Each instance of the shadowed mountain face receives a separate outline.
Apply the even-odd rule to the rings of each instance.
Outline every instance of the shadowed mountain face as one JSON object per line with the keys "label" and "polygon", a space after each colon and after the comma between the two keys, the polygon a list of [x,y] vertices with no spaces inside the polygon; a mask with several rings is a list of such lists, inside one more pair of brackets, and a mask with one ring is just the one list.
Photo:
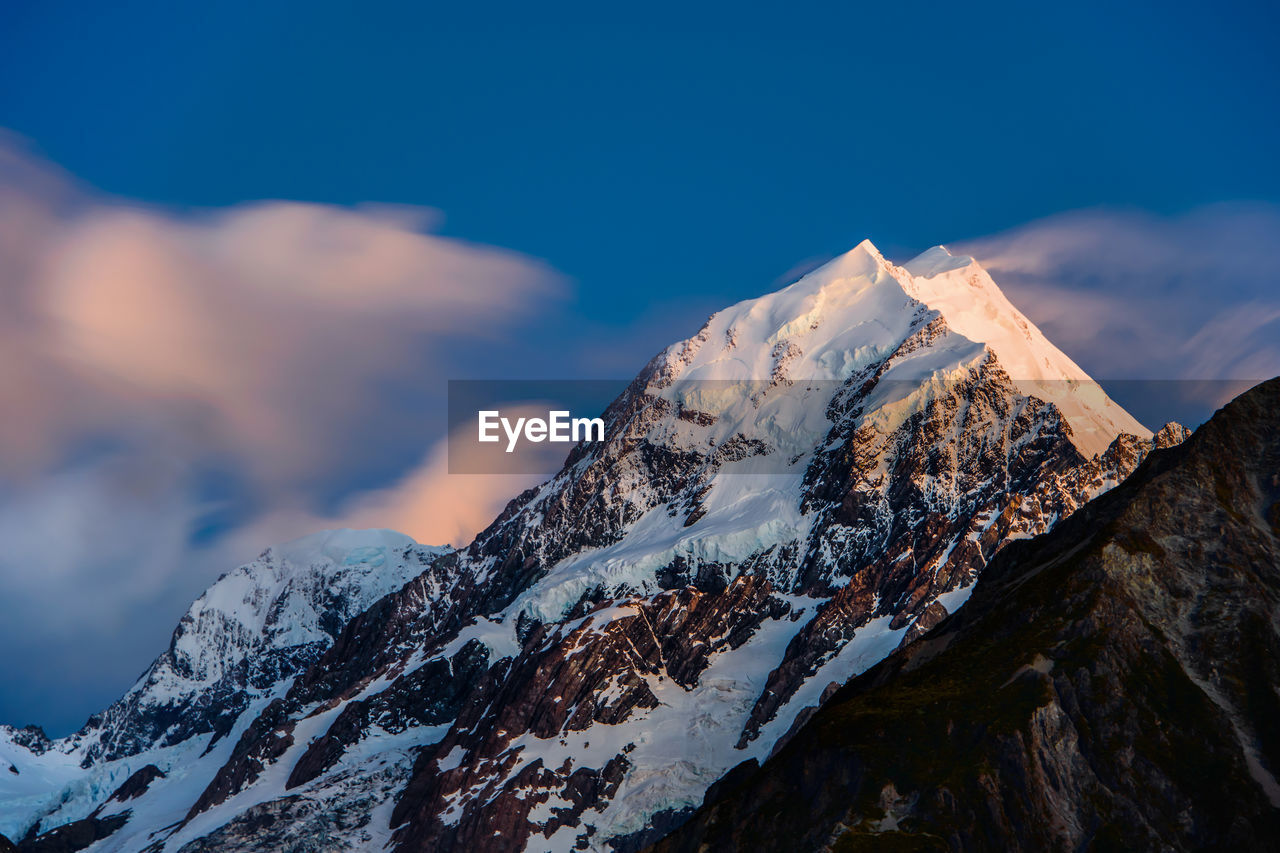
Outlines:
{"label": "shadowed mountain face", "polygon": [[1086,506],[1044,536],[1010,545],[987,567],[966,607],[903,650],[845,685],[761,767],[745,762],[716,785],[695,817],[653,848],[660,852],[736,850],[1111,850],[1276,849],[1280,844],[1280,440],[1280,378],[1235,399],[1183,444],[1153,453],[1125,483]]}

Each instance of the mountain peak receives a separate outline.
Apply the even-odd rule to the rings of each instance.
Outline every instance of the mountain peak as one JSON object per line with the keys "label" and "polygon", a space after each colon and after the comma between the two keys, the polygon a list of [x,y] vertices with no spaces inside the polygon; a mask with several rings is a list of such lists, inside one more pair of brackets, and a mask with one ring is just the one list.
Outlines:
{"label": "mountain peak", "polygon": [[871,277],[880,271],[886,271],[893,266],[869,239],[864,239],[852,248],[807,273],[784,290],[789,290],[793,287],[808,290],[822,289],[834,282],[866,276]]}
{"label": "mountain peak", "polygon": [[268,554],[276,556],[279,565],[289,567],[296,572],[345,566],[366,558],[378,563],[380,555],[417,546],[417,542],[405,534],[385,529],[357,529],[339,528],[310,534],[268,549]]}
{"label": "mountain peak", "polygon": [[893,351],[915,329],[923,310],[935,312],[956,336],[953,354],[959,365],[991,352],[1022,393],[1056,404],[1071,426],[1073,443],[1087,457],[1103,453],[1114,438],[1124,432],[1148,439],[1152,433],[1109,398],[1084,371],[1056,347],[1015,307],[976,260],[938,245],[900,267],[887,260],[869,239],[778,291],[743,302],[714,314],[696,337],[668,348],[670,377],[691,380],[765,381],[781,374],[792,380],[822,379],[843,381]]}
{"label": "mountain peak", "polygon": [[956,269],[960,269],[977,263],[971,256],[955,255],[942,245],[938,245],[931,248],[905,264],[904,268],[914,276],[929,278]]}
{"label": "mountain peak", "polygon": [[869,238],[865,238],[846,254],[861,253],[869,256],[879,261],[884,262],[884,256]]}
{"label": "mountain peak", "polygon": [[907,275],[906,290],[916,299],[940,313],[952,331],[989,347],[1021,392],[1056,404],[1071,425],[1073,443],[1087,456],[1101,454],[1118,434],[1127,433],[1150,439],[1150,431],[1110,399],[1091,377],[1055,345],[1010,301],[986,270],[972,257],[953,254],[943,246],[937,246],[912,259],[903,268]]}

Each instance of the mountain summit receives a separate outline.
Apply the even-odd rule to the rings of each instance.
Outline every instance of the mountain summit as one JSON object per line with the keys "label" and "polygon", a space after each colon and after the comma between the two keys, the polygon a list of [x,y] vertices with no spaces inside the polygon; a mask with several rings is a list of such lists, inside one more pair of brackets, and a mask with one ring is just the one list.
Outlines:
{"label": "mountain summit", "polygon": [[[574,447],[560,473],[516,498],[468,547],[448,552],[382,539],[380,579],[352,598],[361,608],[323,606],[338,622],[298,634],[284,665],[261,667],[275,620],[249,620],[230,633],[249,687],[124,704],[71,739],[29,750],[15,732],[0,737],[1,756],[35,778],[70,755],[85,766],[0,807],[7,830],[37,834],[74,820],[106,850],[199,851],[278,848],[304,839],[338,851],[390,844],[399,850],[634,850],[682,822],[724,772],[750,758],[764,759],[842,683],[933,626],[962,604],[988,562],[1011,540],[1040,534],[1125,477],[1152,447],[1181,440],[1180,427],[1150,436],[1012,306],[978,264],[937,248],[899,268],[865,242],[780,291],[716,312],[696,334],[658,354],[605,411],[606,440]],[[353,541],[349,558],[328,550],[329,566],[368,561]]]}
{"label": "mountain summit", "polygon": [[1055,404],[1073,428],[1072,442],[1086,455],[1101,454],[1117,434],[1124,433],[1150,438],[1150,432],[1108,397],[1077,364],[1054,346],[1005,296],[987,272],[972,257],[952,255],[944,246],[936,246],[909,262],[905,268],[912,276],[910,293],[945,317],[951,329],[973,340],[982,341],[999,356],[1002,365],[1020,391]]}
{"label": "mountain summit", "polygon": [[946,369],[960,370],[982,359],[995,358],[1020,392],[1055,404],[1071,426],[1070,440],[1086,456],[1101,454],[1116,436],[1123,433],[1150,439],[1151,433],[1105,394],[1082,369],[1056,347],[1007,299],[986,271],[972,258],[954,255],[937,245],[901,267],[889,263],[868,239],[825,264],[780,291],[741,303],[714,315],[698,336],[667,349],[674,376],[686,380],[764,380],[784,372],[789,379],[845,380],[903,342],[926,315],[953,334],[946,348],[934,348],[931,358],[899,364],[892,380],[915,383],[945,378]]}

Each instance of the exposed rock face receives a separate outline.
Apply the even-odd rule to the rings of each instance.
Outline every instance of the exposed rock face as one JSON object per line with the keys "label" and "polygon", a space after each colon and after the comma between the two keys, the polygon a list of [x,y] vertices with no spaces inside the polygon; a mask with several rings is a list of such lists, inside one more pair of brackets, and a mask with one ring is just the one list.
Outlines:
{"label": "exposed rock face", "polygon": [[210,807],[224,801],[231,795],[239,792],[258,779],[264,767],[282,756],[294,742],[293,731],[297,723],[289,717],[283,699],[275,699],[256,717],[240,738],[229,760],[221,767],[212,781],[192,806],[187,816],[189,820]]}
{"label": "exposed rock face", "polygon": [[1070,440],[1070,430],[1054,407],[1032,398],[1018,398],[1000,367],[990,361],[965,381],[956,383],[888,436],[850,421],[839,450],[807,472],[808,500],[825,535],[813,539],[800,567],[800,591],[829,598],[790,644],[781,664],[773,672],[738,745],[744,746],[817,668],[874,618],[891,617],[890,628],[915,627],[915,619],[933,607],[929,622],[937,619],[943,593],[970,585],[994,553],[1010,540],[1040,533],[1131,472],[1153,443],[1127,434],[1117,437],[1101,458],[1083,459]]}
{"label": "exposed rock face", "polygon": [[52,743],[40,726],[29,725],[19,729],[10,729],[12,742],[17,745],[36,755],[41,755],[52,747]]}
{"label": "exposed rock face", "polygon": [[693,337],[659,354],[605,413],[606,441],[577,446],[555,478],[521,495],[465,550],[431,552],[406,543],[382,550],[383,586],[363,582],[355,595],[326,598],[359,548],[334,556],[310,583],[300,575],[252,599],[247,622],[236,608],[195,605],[169,650],[133,692],[81,735],[74,755],[98,771],[170,749],[195,761],[183,780],[157,779],[133,804],[134,816],[114,844],[210,850],[308,842],[301,849],[343,849],[390,841],[400,850],[635,849],[660,825],[673,826],[729,768],[761,759],[822,700],[828,684],[842,683],[956,610],[1005,544],[1043,532],[1125,477],[1154,445],[1181,438],[1172,426],[1153,439],[1020,315],[974,262],[928,252],[914,272],[890,264],[865,243],[785,290],[720,311]]}
{"label": "exposed rock face", "polygon": [[1011,544],[986,568],[968,604],[921,639],[846,685],[770,760],[716,786],[701,812],[654,848],[658,851],[907,849],[1010,850],[1149,849],[1275,849],[1280,833],[1280,456],[1280,380],[1271,380],[1230,403],[1184,444],[1154,453],[1130,479],[1038,539]]}
{"label": "exposed rock face", "polygon": [[[12,848],[17,853],[76,853],[89,847],[97,842],[107,839],[127,822],[128,817],[125,813],[105,818],[93,816],[65,824],[40,835],[25,838]],[[0,841],[0,850],[4,849],[3,841]]]}
{"label": "exposed rock face", "polygon": [[148,764],[134,773],[108,798],[107,802],[124,802],[139,797],[147,791],[152,782],[159,778],[164,778],[166,774],[153,764]]}
{"label": "exposed rock face", "polygon": [[[542,835],[578,826],[585,810],[610,801],[625,775],[635,743],[610,744],[614,754],[600,767],[583,766],[569,753],[555,766],[545,758],[519,763],[519,750],[510,749],[513,734],[565,741],[564,734],[596,731],[608,744],[610,733],[596,725],[619,726],[634,714],[656,708],[661,703],[655,690],[668,678],[681,690],[692,690],[718,648],[733,648],[744,642],[765,618],[782,618],[791,610],[785,601],[771,595],[768,583],[757,575],[740,575],[722,591],[705,593],[688,587],[595,610],[568,631],[564,625],[539,626],[520,656],[493,681],[492,693],[472,705],[479,713],[462,714],[441,743],[423,753],[392,821],[473,808],[474,818],[454,823],[431,820],[426,831],[403,833],[414,849],[456,849],[493,848],[495,828],[513,849],[523,848],[536,824],[528,818],[534,809],[549,809],[551,820],[543,822]],[[493,761],[516,773],[509,780],[494,772]],[[517,799],[505,794],[513,789],[527,792]],[[500,708],[492,718],[483,709]]]}
{"label": "exposed rock face", "polygon": [[296,853],[328,853],[332,851],[361,850],[361,846],[339,839],[342,835],[368,821],[367,805],[353,814],[349,809],[334,809],[314,800],[291,796],[252,806],[230,822],[203,838],[197,839],[183,846],[179,853],[233,853],[258,853],[265,850],[287,850]]}
{"label": "exposed rock face", "polygon": [[317,535],[264,553],[257,561],[224,576],[194,604],[176,628],[169,647],[124,698],[91,720],[76,738],[86,767],[100,759],[111,760],[178,743],[211,731],[218,739],[229,733],[236,720],[253,702],[313,663],[347,622],[387,592],[404,584],[445,549],[422,549],[409,538],[392,532],[352,533],[338,532]]}

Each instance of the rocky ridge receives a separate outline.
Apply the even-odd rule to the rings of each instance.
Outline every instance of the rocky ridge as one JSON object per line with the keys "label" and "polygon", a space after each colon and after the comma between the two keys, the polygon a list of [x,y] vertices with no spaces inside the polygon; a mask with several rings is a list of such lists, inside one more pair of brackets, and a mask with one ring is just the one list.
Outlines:
{"label": "rocky ridge", "polygon": [[1010,544],[986,568],[966,606],[892,657],[846,684],[762,766],[746,762],[713,788],[697,815],[653,848],[657,852],[750,850],[1079,850],[1083,849],[1274,850],[1280,831],[1280,743],[1274,723],[1280,716],[1280,423],[1280,378],[1237,397],[1183,444],[1153,453],[1128,480],[1037,539]]}

